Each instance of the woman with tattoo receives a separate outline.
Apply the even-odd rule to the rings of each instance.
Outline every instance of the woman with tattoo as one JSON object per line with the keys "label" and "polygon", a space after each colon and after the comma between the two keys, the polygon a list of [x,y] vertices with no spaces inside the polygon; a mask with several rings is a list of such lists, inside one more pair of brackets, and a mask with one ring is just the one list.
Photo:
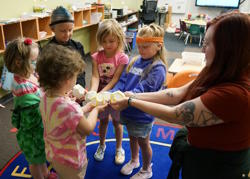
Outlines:
{"label": "woman with tattoo", "polygon": [[207,30],[203,46],[203,51],[206,57],[206,66],[195,80],[179,88],[166,89],[158,92],[133,94],[129,92],[126,93],[127,98],[111,104],[113,108],[121,110],[129,106],[133,107],[160,118],[165,121],[180,124],[186,126],[176,134],[169,154],[172,161],[172,165],[167,179],[172,179],[179,178],[179,170],[182,169],[182,179],[231,179],[246,178],[250,177],[250,101],[250,18],[245,14],[237,12],[231,12],[215,18],[207,24]]}

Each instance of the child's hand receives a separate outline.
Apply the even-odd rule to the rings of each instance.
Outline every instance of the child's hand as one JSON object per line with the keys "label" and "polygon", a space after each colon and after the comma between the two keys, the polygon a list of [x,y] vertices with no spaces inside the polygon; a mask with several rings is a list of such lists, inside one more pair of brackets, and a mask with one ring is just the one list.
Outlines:
{"label": "child's hand", "polygon": [[128,98],[130,97],[125,97],[125,98],[118,100],[114,102],[110,102],[110,105],[113,109],[121,111],[122,110],[128,107]]}
{"label": "child's hand", "polygon": [[76,97],[73,96],[72,90],[70,90],[67,94],[66,92],[66,96],[70,98],[72,101],[76,101]]}
{"label": "child's hand", "polygon": [[83,106],[82,109],[84,113],[87,113],[91,111],[96,107],[92,105],[91,102],[89,102]]}

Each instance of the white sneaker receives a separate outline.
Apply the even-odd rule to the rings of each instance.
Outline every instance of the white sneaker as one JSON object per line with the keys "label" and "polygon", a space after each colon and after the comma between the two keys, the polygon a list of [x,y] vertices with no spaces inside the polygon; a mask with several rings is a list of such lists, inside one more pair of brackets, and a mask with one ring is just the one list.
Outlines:
{"label": "white sneaker", "polygon": [[104,158],[104,154],[106,149],[106,145],[103,146],[99,145],[94,155],[94,158],[98,161],[102,161]]}
{"label": "white sneaker", "polygon": [[116,164],[119,165],[123,164],[125,160],[125,152],[123,148],[120,148],[116,150],[115,161]]}
{"label": "white sneaker", "polygon": [[152,169],[152,165],[151,163],[150,168],[151,169],[145,170],[144,171],[142,167],[139,172],[132,176],[130,179],[148,179],[152,177],[153,176]]}
{"label": "white sneaker", "polygon": [[138,163],[134,162],[131,161],[131,159],[128,163],[123,166],[120,172],[124,175],[130,175],[133,171],[133,169],[138,168],[140,165],[139,161]]}

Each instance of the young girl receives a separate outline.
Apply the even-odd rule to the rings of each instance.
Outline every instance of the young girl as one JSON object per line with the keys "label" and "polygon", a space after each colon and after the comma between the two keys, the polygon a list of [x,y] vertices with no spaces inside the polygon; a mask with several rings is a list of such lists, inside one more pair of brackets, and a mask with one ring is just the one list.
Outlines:
{"label": "young girl", "polygon": [[[122,75],[119,81],[112,90],[113,91],[119,90],[124,91],[129,91],[134,93],[147,92],[151,92],[160,90],[162,86],[165,81],[166,75],[166,59],[164,44],[164,31],[159,25],[152,24],[148,26],[143,26],[139,31],[136,40],[140,57],[135,58],[131,60],[125,71]],[[152,172],[152,166],[151,162],[152,158],[152,150],[150,144],[150,135],[154,119],[154,117],[132,107],[129,107],[120,113],[120,120],[122,124],[126,125],[130,140],[131,160],[125,165],[121,168],[121,173],[125,175],[130,175],[133,171],[134,168],[138,168],[140,164],[139,161],[139,146],[141,149],[143,163],[143,166],[139,172],[132,177],[132,179],[141,178],[151,178],[153,173]]]}
{"label": "young girl", "polygon": [[[122,72],[125,66],[128,62],[128,57],[123,52],[124,38],[124,33],[120,25],[116,20],[112,19],[108,19],[101,23],[97,32],[97,42],[98,46],[104,48],[93,55],[93,60],[91,86],[90,90],[100,92],[106,91],[112,89],[119,79]],[[125,159],[125,153],[122,147],[122,143],[123,129],[119,122],[119,112],[114,110],[110,107],[107,107],[104,112],[99,114],[100,123],[99,130],[100,140],[100,144],[97,149],[95,153],[94,158],[98,161],[102,161],[104,157],[104,153],[106,148],[105,141],[108,123],[109,118],[109,114],[111,115],[113,124],[115,129],[116,145],[115,164],[122,164]]]}
{"label": "young girl", "polygon": [[40,96],[40,92],[38,84],[37,79],[34,75],[34,67],[39,52],[38,45],[28,38],[18,38],[18,39],[11,41],[7,46],[4,56],[4,60],[5,64],[9,71],[14,74],[14,78],[12,86],[12,93],[14,97],[14,110],[12,116],[12,124],[18,129],[17,136],[17,140],[20,147],[24,154],[27,161],[28,161],[31,174],[35,179],[40,179],[47,178],[49,174],[46,164],[45,150],[43,136],[43,127],[42,120],[39,109]]}
{"label": "young girl", "polygon": [[62,46],[53,44],[48,44],[43,50],[39,58],[37,65],[37,70],[39,77],[40,86],[44,89],[45,93],[41,98],[40,109],[44,125],[44,135],[46,154],[47,159],[52,165],[58,174],[60,179],[82,179],[85,175],[87,166],[86,145],[86,136],[90,134],[94,129],[96,124],[98,113],[100,111],[105,107],[105,105],[94,108],[89,114],[87,118],[85,117],[84,113],[89,112],[92,108],[90,103],[82,107],[72,99],[68,97],[68,92],[71,91],[77,80],[77,75],[83,71],[85,65],[79,53]]}

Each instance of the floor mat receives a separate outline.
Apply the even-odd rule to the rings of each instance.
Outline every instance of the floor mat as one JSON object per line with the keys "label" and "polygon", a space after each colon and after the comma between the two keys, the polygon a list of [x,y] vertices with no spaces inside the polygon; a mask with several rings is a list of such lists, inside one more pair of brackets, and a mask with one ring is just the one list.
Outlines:
{"label": "floor mat", "polygon": [[[84,179],[102,179],[100,178],[126,179],[130,177],[136,173],[140,168],[134,170],[130,176],[125,176],[119,173],[122,165],[117,165],[114,163],[115,151],[115,140],[114,129],[111,122],[109,122],[107,135],[106,140],[106,146],[107,146],[105,154],[104,161],[100,162],[95,161],[93,156],[99,143],[99,138],[98,129],[99,123],[97,124],[96,129],[92,133],[87,139],[87,147],[88,161],[89,161],[86,175]],[[169,149],[173,140],[174,136],[179,129],[179,126],[176,126],[168,124],[164,125],[155,123],[152,130],[151,137],[151,144],[153,152],[152,166],[154,179],[163,179],[167,176],[170,166],[171,162],[168,155]],[[28,164],[24,156],[20,150],[7,164],[6,164],[0,172],[0,179],[31,178],[31,176],[28,168]],[[130,154],[129,141],[127,132],[124,126],[123,147],[126,154],[126,158],[125,163],[130,160],[131,155]],[[141,153],[140,155],[140,162],[142,167]],[[48,163],[49,169],[51,169],[51,167]]]}

